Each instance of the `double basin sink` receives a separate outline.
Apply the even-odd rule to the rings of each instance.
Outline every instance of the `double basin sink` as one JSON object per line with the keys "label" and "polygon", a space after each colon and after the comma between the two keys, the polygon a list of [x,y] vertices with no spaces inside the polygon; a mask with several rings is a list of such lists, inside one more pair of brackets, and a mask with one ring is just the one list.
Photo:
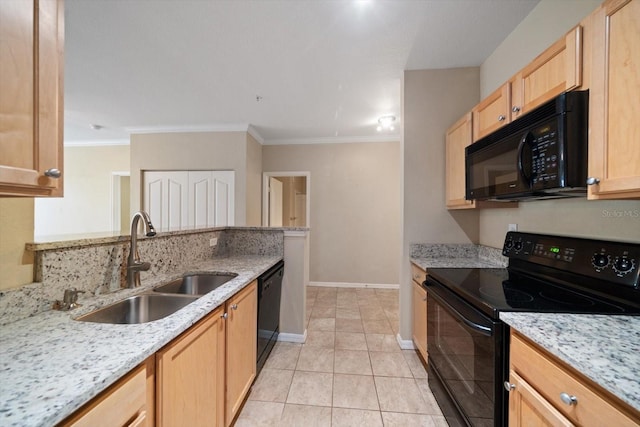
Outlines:
{"label": "double basin sink", "polygon": [[152,292],[130,297],[77,318],[76,320],[89,322],[119,324],[139,324],[161,319],[174,313],[207,293],[216,289],[237,276],[233,273],[212,273],[208,274],[201,274],[187,275],[182,278],[154,288]]}

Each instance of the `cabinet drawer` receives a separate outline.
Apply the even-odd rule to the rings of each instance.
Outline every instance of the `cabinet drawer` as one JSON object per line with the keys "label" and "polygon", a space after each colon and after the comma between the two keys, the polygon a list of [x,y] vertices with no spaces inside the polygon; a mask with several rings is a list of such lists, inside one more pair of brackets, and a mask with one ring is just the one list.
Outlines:
{"label": "cabinet drawer", "polygon": [[60,425],[66,427],[97,426],[101,425],[108,426],[141,426],[150,425],[146,406],[147,398],[147,371],[145,363],[132,371],[97,397]]}
{"label": "cabinet drawer", "polygon": [[412,263],[411,264],[411,268],[412,280],[419,284],[422,284],[426,279],[426,272],[421,268]]}
{"label": "cabinet drawer", "polygon": [[[640,419],[629,415],[623,403],[613,402],[614,398],[609,396],[597,389],[597,385],[575,373],[565,366],[517,334],[511,334],[510,368],[525,380],[554,407],[572,422],[584,426],[637,426]],[[576,403],[570,405],[563,402],[561,394],[577,397]]]}

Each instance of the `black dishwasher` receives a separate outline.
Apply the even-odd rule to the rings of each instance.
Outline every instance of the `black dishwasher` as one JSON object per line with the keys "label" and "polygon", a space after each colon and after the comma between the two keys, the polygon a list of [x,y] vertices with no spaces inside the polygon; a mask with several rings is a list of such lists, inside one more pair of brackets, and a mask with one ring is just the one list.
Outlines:
{"label": "black dishwasher", "polygon": [[280,261],[266,272],[258,278],[258,322],[257,353],[257,373],[260,372],[277,340],[279,332],[279,325],[281,294],[282,283],[284,267],[284,261]]}

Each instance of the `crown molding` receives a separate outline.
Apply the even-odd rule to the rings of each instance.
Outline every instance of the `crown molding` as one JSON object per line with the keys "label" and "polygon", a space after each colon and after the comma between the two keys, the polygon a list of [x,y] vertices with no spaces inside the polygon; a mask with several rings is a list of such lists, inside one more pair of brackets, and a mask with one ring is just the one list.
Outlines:
{"label": "crown molding", "polygon": [[263,145],[290,145],[313,144],[324,144],[347,143],[366,143],[389,142],[399,142],[402,137],[398,134],[394,134],[390,135],[361,136],[347,137],[336,137],[314,138],[277,139],[269,139],[264,141]]}
{"label": "crown molding", "polygon": [[127,127],[123,129],[130,134],[140,134],[163,133],[176,133],[207,132],[248,132],[250,125],[246,123],[230,123],[228,124],[204,125],[176,126],[158,126],[136,127]]}
{"label": "crown molding", "polygon": [[88,147],[105,146],[109,146],[130,145],[130,139],[107,139],[85,140],[80,140],[64,141],[64,147]]}
{"label": "crown molding", "polygon": [[247,132],[262,145],[266,144],[265,143],[265,139],[261,136],[257,130],[253,125],[249,124],[248,127]]}

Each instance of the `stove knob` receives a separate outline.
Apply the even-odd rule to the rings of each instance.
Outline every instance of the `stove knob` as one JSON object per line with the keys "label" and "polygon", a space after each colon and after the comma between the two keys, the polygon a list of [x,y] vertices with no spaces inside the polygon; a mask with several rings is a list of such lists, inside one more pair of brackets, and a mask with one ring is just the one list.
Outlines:
{"label": "stove knob", "polygon": [[632,271],[635,267],[635,260],[623,257],[617,257],[613,265],[614,269],[618,275],[623,275],[628,273]]}
{"label": "stove knob", "polygon": [[592,258],[592,262],[593,266],[599,269],[606,267],[609,263],[609,256],[604,254],[594,254]]}
{"label": "stove knob", "polygon": [[513,241],[511,240],[507,240],[505,243],[505,247],[508,251],[509,250],[513,247]]}
{"label": "stove knob", "polygon": [[516,243],[515,241],[514,247],[516,251],[520,251],[523,247],[523,243],[521,241],[517,241]]}

